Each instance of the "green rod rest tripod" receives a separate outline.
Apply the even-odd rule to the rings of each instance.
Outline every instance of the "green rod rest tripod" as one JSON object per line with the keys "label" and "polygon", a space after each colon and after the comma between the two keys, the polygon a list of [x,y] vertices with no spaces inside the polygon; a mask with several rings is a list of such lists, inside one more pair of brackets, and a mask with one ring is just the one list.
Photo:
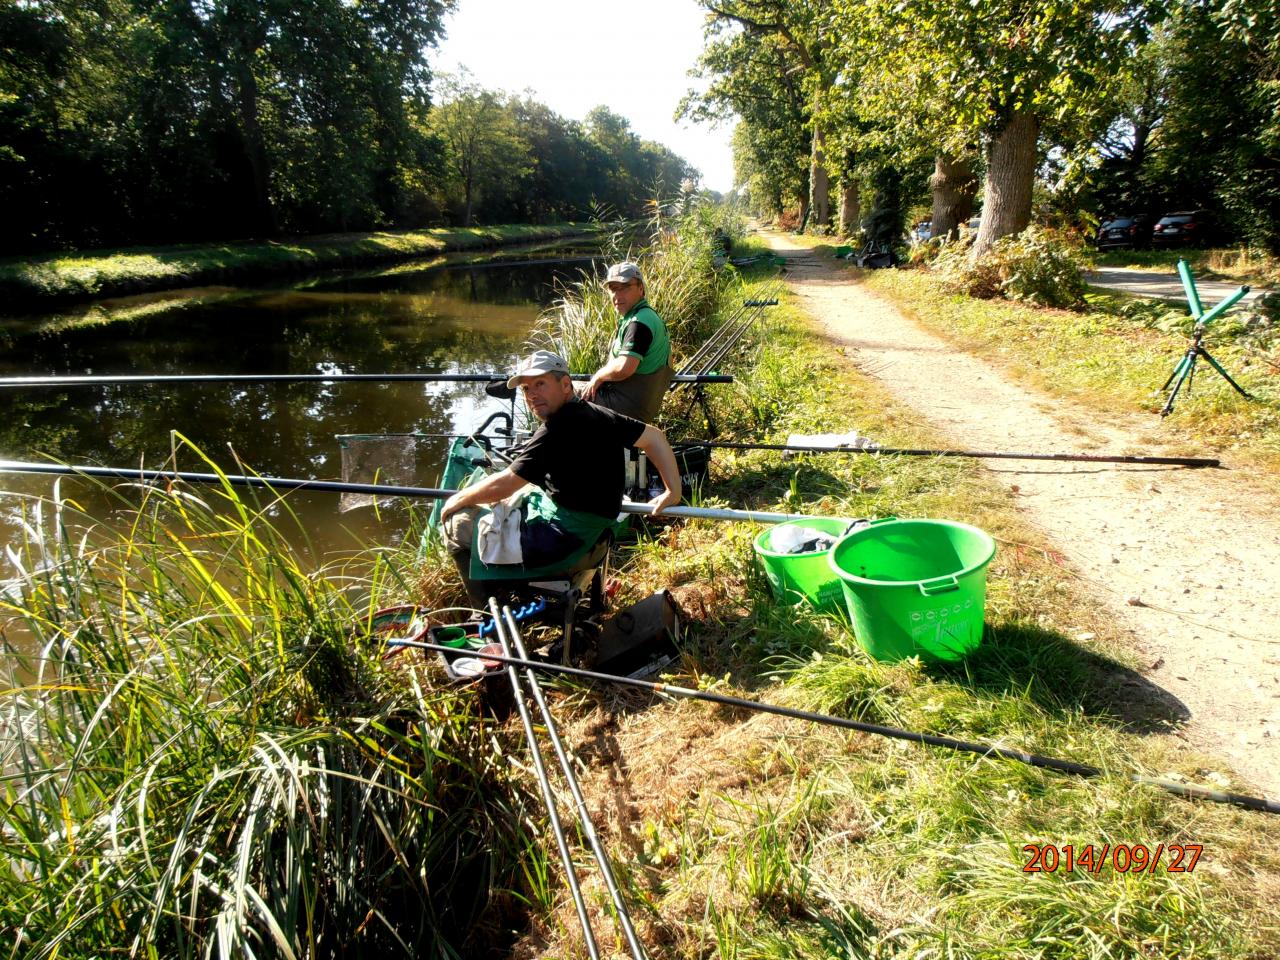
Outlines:
{"label": "green rod rest tripod", "polygon": [[1204,346],[1202,342],[1208,325],[1244,297],[1250,291],[1248,286],[1243,285],[1207,312],[1203,308],[1188,262],[1181,259],[1177,262],[1177,269],[1186,293],[1189,310],[1196,321],[1192,342],[1161,389],[1168,390],[1172,384],[1172,389],[1161,412],[1162,418],[1172,411],[1176,399],[1184,384],[1190,392],[1197,362],[1201,357],[1240,394],[1247,399],[1255,399],[1236,382]]}

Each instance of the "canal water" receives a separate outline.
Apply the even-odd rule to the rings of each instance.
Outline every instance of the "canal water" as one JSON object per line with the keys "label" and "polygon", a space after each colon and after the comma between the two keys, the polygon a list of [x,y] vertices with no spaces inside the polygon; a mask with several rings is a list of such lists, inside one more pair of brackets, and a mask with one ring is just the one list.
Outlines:
{"label": "canal water", "polygon": [[[478,373],[507,369],[522,350],[539,314],[556,296],[556,283],[575,280],[592,267],[591,248],[508,249],[483,261],[457,257],[399,264],[384,270],[335,273],[283,286],[190,289],[100,302],[59,314],[0,320],[0,376],[145,374]],[[447,434],[472,431],[491,413],[509,406],[485,395],[481,384],[391,382],[324,383],[319,382],[84,386],[53,388],[0,388],[0,458],[162,469],[170,464],[172,430],[188,438],[227,472],[305,478],[342,479],[339,434]],[[405,533],[407,513],[401,508],[339,512],[337,494],[297,492],[287,498],[317,559],[369,545],[394,542]],[[0,474],[0,536],[9,544],[20,532],[22,498],[52,494],[54,478]],[[425,439],[415,442],[416,485],[435,486],[448,440]],[[111,510],[103,493],[85,480],[63,481],[62,493],[76,495],[90,512]],[[208,465],[179,448],[177,469],[208,472]],[[5,579],[13,573],[6,560],[0,560]]]}

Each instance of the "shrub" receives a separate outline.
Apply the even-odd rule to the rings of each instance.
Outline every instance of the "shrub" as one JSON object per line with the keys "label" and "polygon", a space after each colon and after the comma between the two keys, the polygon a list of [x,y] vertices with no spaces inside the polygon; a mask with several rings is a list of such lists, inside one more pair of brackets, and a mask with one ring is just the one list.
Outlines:
{"label": "shrub", "polygon": [[965,239],[946,246],[936,259],[934,267],[950,290],[983,299],[999,296],[1049,307],[1083,308],[1086,286],[1083,276],[1086,261],[1080,242],[1070,234],[1033,225],[1019,234],[1000,238],[986,256],[975,260]]}

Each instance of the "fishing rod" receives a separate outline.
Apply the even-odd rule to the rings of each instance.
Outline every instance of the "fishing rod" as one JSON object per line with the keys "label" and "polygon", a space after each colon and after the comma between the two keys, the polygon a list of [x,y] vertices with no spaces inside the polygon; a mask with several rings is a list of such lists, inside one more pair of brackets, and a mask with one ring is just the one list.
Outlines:
{"label": "fishing rod", "polygon": [[[180,481],[200,484],[241,486],[272,491],[281,490],[301,490],[361,494],[373,496],[419,498],[443,500],[459,491],[452,489],[419,487],[249,475],[156,470],[129,468],[34,463],[19,461],[0,460],[0,473],[16,473],[87,477],[151,483]],[[661,516],[768,523],[810,519],[809,515],[707,508],[672,506],[663,510]],[[623,502],[620,512],[641,515],[653,515],[652,504]]]}
{"label": "fishing rod", "polygon": [[[677,376],[691,373],[700,362],[704,370],[709,370],[715,362],[702,363],[725,339],[736,325],[741,325],[742,329],[732,339],[736,340],[762,311],[763,307],[776,304],[776,297],[781,288],[781,283],[775,282],[767,288],[759,297],[745,300],[733,312],[695,353],[688,358],[678,372]],[[743,315],[754,308],[755,312],[743,320]]]}
{"label": "fishing rod", "polygon": [[872,443],[862,446],[821,446],[689,440],[675,442],[718,448],[748,450],[770,450],[812,453],[835,453],[943,457],[965,457],[979,459],[1019,459],[1053,461],[1123,463],[1153,465],[1173,465],[1200,468],[1221,466],[1221,460],[1214,458],[1139,456],[1088,454],[1006,452],[901,448],[885,447]]}
{"label": "fishing rod", "polygon": [[[170,375],[110,375],[24,376],[0,378],[0,388],[125,385],[134,384],[225,383],[281,383],[304,382],[338,383],[351,382],[417,382],[488,383],[500,380],[505,382],[510,374],[503,372],[467,374],[415,373],[361,374],[340,373],[336,374],[192,374]],[[693,383],[732,383],[734,378],[728,375],[712,374],[677,374],[672,382]],[[568,375],[575,381],[588,381],[592,374],[576,373]]]}
{"label": "fishing rod", "polygon": [[[597,834],[584,796],[534,671],[525,669],[529,690],[542,717],[545,730],[554,750],[575,804],[580,825],[597,862],[615,908],[618,922],[635,960],[645,960],[645,953],[639,942],[605,850]],[[509,642],[514,646],[520,658],[527,660],[527,653],[510,606],[503,606],[500,617],[497,601],[491,597],[489,604],[504,655],[510,656]],[[520,689],[515,666],[509,667],[518,699]]]}
{"label": "fishing rod", "polygon": [[747,331],[760,317],[763,313],[763,308],[770,305],[774,305],[778,302],[776,296],[771,299],[762,299],[750,302],[756,307],[754,312],[749,314],[735,331],[707,358],[703,364],[701,372],[709,371],[715,368],[739,342]]}
{"label": "fishing rod", "polygon": [[[537,780],[548,812],[551,827],[580,923],[582,927],[590,960],[599,960],[600,955],[559,814],[553,790],[546,772],[544,760],[523,695],[516,665],[508,663],[506,669],[531,755]],[[498,637],[504,654],[509,656],[510,651],[503,633],[499,628]],[[490,602],[496,615],[496,603],[491,598]],[[524,652],[522,647],[518,650],[523,658]],[[533,672],[527,671],[532,678]]]}
{"label": "fishing rod", "polygon": [[[1087,778],[1102,777],[1106,771],[1098,767],[1008,748],[858,721],[779,705],[629,677],[602,673],[558,664],[486,654],[486,658],[531,669],[646,689],[652,692],[782,716],[894,739],[940,747],[987,757],[994,756],[1040,768]],[[1216,790],[1138,774],[1127,774],[1128,781],[1156,787],[1181,797],[1236,805],[1262,812],[1280,814],[1280,801]],[[390,646],[406,646],[457,655],[458,649],[430,643],[397,638],[387,641]]]}

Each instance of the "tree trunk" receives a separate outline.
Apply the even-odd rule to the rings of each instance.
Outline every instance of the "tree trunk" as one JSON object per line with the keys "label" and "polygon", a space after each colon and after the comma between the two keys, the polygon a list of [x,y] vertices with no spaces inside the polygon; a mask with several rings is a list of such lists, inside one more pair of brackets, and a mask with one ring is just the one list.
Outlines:
{"label": "tree trunk", "polygon": [[1016,114],[987,147],[987,169],[984,185],[984,207],[973,254],[975,259],[985,255],[999,238],[1021,232],[1030,223],[1033,182],[1036,164],[1038,132],[1038,118],[1028,111]]}
{"label": "tree trunk", "polygon": [[969,220],[972,214],[977,185],[970,159],[966,157],[954,157],[945,153],[938,153],[935,158],[935,170],[928,183],[932,192],[931,237],[958,238],[958,227]]}
{"label": "tree trunk", "polygon": [[851,238],[857,232],[860,218],[860,199],[858,185],[854,179],[850,178],[842,181],[841,186],[839,217],[839,225],[840,235],[845,238]]}
{"label": "tree trunk", "polygon": [[236,93],[237,128],[246,162],[250,172],[253,188],[254,229],[272,236],[278,232],[278,226],[270,196],[270,169],[260,122],[257,81],[248,63],[237,62],[233,71]]}
{"label": "tree trunk", "polygon": [[830,228],[829,179],[825,163],[824,138],[820,127],[815,125],[813,136],[810,170],[810,206],[811,218],[814,226],[825,229]]}

